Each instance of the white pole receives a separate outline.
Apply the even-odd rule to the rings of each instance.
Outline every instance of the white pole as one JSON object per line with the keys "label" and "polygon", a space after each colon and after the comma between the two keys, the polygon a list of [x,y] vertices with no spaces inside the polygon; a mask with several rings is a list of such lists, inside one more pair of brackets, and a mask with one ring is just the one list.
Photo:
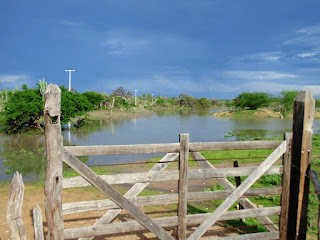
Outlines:
{"label": "white pole", "polygon": [[[69,69],[65,69],[65,71],[69,72],[69,91],[71,91],[71,72],[76,71],[73,69],[74,70]],[[71,134],[70,132],[71,124],[72,123],[68,122],[68,128],[69,132],[68,136],[69,144],[71,141]]]}
{"label": "white pole", "polygon": [[68,69],[64,70],[69,72],[69,91],[71,91],[71,72],[76,71],[73,69],[74,70]]}
{"label": "white pole", "polygon": [[137,92],[138,90],[134,90],[135,92],[135,104],[136,106],[136,102]]}

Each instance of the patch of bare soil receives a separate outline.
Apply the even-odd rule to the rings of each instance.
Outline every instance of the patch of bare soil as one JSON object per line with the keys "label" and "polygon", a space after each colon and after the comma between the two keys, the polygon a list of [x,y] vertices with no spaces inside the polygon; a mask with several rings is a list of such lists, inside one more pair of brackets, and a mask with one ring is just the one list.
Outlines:
{"label": "patch of bare soil", "polygon": [[[33,185],[28,182],[25,186],[24,199],[22,211],[22,218],[26,231],[27,239],[34,239],[32,211],[38,204],[41,208],[44,224],[44,231],[47,232],[47,227],[45,219],[44,200],[44,187],[40,185]],[[82,201],[97,200],[106,199],[105,195],[96,188],[91,187],[89,188],[80,188],[64,189],[62,197],[63,203]],[[67,215],[64,218],[66,228],[85,226],[89,226],[95,223],[106,211],[93,211],[95,212],[90,212]],[[0,239],[9,239],[9,230],[6,224],[6,208],[10,184],[10,183],[1,185],[0,190],[0,206],[2,206],[0,210],[1,227],[0,228]],[[145,212],[148,215],[154,217],[173,216],[177,214],[175,206],[152,206],[150,207],[141,207],[141,210]],[[152,182],[146,189],[150,191],[156,191],[164,194],[169,193],[178,193],[178,181],[166,181],[164,182]],[[155,239],[153,234],[146,231],[139,231],[128,235],[126,234],[120,234],[109,236],[103,236],[97,237],[94,239],[115,239],[119,240],[132,239]],[[192,180],[189,180],[189,191],[203,191],[204,188],[208,188],[214,183],[214,179],[196,179]],[[235,232],[226,231],[220,222],[209,230],[207,234],[221,236],[233,234]],[[119,222],[127,220],[134,220],[126,211],[122,211],[120,215],[113,222]],[[129,170],[130,172],[147,171],[148,167],[144,165],[131,165]],[[125,192],[132,186],[128,184],[129,185],[113,186],[120,192]],[[215,167],[232,167],[231,161],[230,163],[219,164]],[[188,227],[188,233],[191,234],[195,229],[195,227]],[[174,235],[176,230],[172,228],[169,232]],[[171,170],[176,169],[176,165],[169,169]]]}
{"label": "patch of bare soil", "polygon": [[248,114],[249,109],[247,112],[243,112],[243,114],[241,114],[241,110],[229,110],[216,112],[212,115],[214,116],[217,117],[236,117],[234,116],[241,118],[241,117],[246,118],[279,118],[282,116],[280,112],[275,112],[269,109],[258,109],[251,115]]}

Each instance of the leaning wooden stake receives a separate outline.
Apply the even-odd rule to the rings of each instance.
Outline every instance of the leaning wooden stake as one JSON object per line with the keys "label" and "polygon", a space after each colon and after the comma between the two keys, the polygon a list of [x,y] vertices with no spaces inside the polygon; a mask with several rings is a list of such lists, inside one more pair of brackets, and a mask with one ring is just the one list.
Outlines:
{"label": "leaning wooden stake", "polygon": [[35,240],[44,240],[43,226],[42,213],[41,209],[39,205],[35,205],[37,206],[33,209],[33,222],[34,228]]}
{"label": "leaning wooden stake", "polygon": [[315,102],[309,91],[301,91],[296,98],[294,104],[293,127],[292,150],[291,154],[292,156],[291,168],[290,191],[288,218],[287,239],[306,239],[307,225],[308,200],[309,188],[309,184],[310,180],[307,176],[308,170],[310,168],[311,160],[312,136],[313,119],[315,108]]}
{"label": "leaning wooden stake", "polygon": [[179,169],[179,190],[178,211],[178,237],[177,239],[181,240],[185,240],[186,238],[187,213],[187,205],[188,183],[188,174],[187,176],[188,168],[189,146],[189,134],[180,134],[180,148]]}
{"label": "leaning wooden stake", "polygon": [[17,172],[14,175],[11,185],[10,190],[9,198],[7,206],[7,216],[6,214],[7,223],[10,233],[10,239],[13,240],[24,240],[26,239],[26,235],[25,230],[21,216],[24,192],[24,186],[21,174]]}
{"label": "leaning wooden stake", "polygon": [[46,152],[47,154],[47,170],[45,186],[45,211],[48,227],[48,239],[53,240],[60,240],[64,239],[64,223],[62,213],[62,160],[61,156],[62,146],[62,142],[60,118],[61,100],[61,92],[58,86],[50,84],[46,91],[46,99],[44,111],[45,121]]}

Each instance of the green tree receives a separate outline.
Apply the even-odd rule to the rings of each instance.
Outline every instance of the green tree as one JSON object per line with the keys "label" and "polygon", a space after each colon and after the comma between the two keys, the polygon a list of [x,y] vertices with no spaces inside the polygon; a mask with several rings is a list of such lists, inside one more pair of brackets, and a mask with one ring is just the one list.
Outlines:
{"label": "green tree", "polygon": [[197,100],[193,97],[188,95],[188,94],[183,93],[179,95],[179,103],[180,107],[182,107],[193,108],[197,106]]}
{"label": "green tree", "polygon": [[198,99],[198,107],[201,108],[211,108],[212,106],[210,101],[206,98],[202,98]]}
{"label": "green tree", "polygon": [[82,94],[89,102],[92,106],[92,107],[96,109],[97,108],[101,105],[99,104],[104,101],[104,97],[99,93],[93,91],[90,91],[86,92],[82,93]]}
{"label": "green tree", "polygon": [[251,93],[243,92],[236,98],[234,100],[235,107],[243,109],[245,109],[247,108],[251,110],[255,110],[258,108],[267,106],[270,102],[271,100],[270,96],[266,93],[260,92],[255,92]]}
{"label": "green tree", "polygon": [[68,91],[64,86],[60,86],[61,92],[61,124],[65,124],[69,122],[71,118],[74,118],[78,116],[81,116],[87,112],[94,110],[93,106],[85,96],[77,92]]}
{"label": "green tree", "polygon": [[3,130],[8,133],[19,133],[24,131],[28,129],[38,128],[43,131],[39,121],[41,116],[43,115],[43,105],[41,95],[39,89],[29,88],[24,84],[21,91],[8,92],[8,101],[4,105],[4,115],[2,125]]}
{"label": "green tree", "polygon": [[293,109],[294,100],[298,94],[299,93],[298,91],[290,90],[284,90],[282,91],[281,92],[282,97],[281,102],[283,107],[282,108],[282,112],[284,116],[286,116],[288,112],[292,111]]}

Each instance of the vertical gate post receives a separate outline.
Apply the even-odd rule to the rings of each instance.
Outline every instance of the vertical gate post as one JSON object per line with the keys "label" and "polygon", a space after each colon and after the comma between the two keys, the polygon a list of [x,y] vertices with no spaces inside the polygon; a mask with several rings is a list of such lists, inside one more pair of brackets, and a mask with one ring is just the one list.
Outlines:
{"label": "vertical gate post", "polygon": [[289,201],[290,193],[290,187],[291,165],[291,151],[292,133],[290,132],[291,133],[286,133],[284,134],[284,138],[287,143],[287,149],[284,155],[283,156],[283,162],[282,160],[283,168],[282,183],[281,204],[281,208],[279,228],[280,240],[285,240],[287,239],[288,217]]}
{"label": "vertical gate post", "polygon": [[47,168],[45,186],[45,211],[48,228],[48,239],[53,240],[64,240],[64,223],[62,213],[62,160],[61,156],[62,150],[62,140],[60,119],[61,109],[61,91],[57,85],[50,84],[46,89],[44,113],[45,121],[46,157],[47,155]]}
{"label": "vertical gate post", "polygon": [[307,176],[311,161],[312,135],[312,131],[315,108],[315,103],[314,99],[311,95],[310,91],[301,91],[295,99],[293,113],[293,127],[292,131],[293,133],[291,153],[292,158],[291,167],[290,190],[287,233],[287,239],[306,239],[307,225],[308,199],[310,179]]}
{"label": "vertical gate post", "polygon": [[186,235],[187,213],[187,205],[188,183],[188,178],[187,174],[188,168],[189,146],[189,134],[180,134],[180,147],[179,168],[179,184],[178,188],[179,192],[178,209],[178,228],[177,239],[181,240],[185,240],[186,239]]}

